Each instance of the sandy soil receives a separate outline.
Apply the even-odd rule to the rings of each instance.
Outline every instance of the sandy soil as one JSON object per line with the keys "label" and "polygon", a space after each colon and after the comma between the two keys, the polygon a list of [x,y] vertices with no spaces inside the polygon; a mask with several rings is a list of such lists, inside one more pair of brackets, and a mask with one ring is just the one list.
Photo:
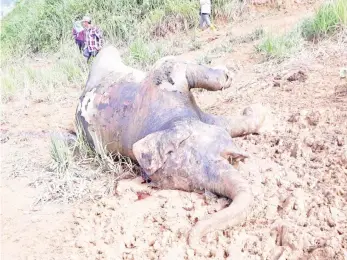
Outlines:
{"label": "sandy soil", "polygon": [[[212,64],[225,64],[235,70],[235,88],[219,92],[195,92],[198,103],[205,110],[215,114],[234,114],[253,103],[260,103],[268,107],[273,128],[266,133],[234,139],[236,143],[251,154],[251,158],[240,164],[240,171],[251,184],[255,200],[250,214],[245,222],[228,230],[208,234],[202,242],[205,251],[195,252],[186,245],[187,234],[196,221],[227,206],[230,201],[212,195],[153,189],[141,183],[140,178],[122,180],[117,183],[111,178],[95,172],[89,165],[80,165],[76,172],[91,177],[84,183],[75,175],[65,177],[76,181],[54,183],[54,173],[49,170],[49,135],[68,127],[79,92],[78,88],[69,88],[46,100],[44,96],[30,101],[17,99],[8,103],[4,109],[1,123],[2,173],[1,191],[2,259],[230,259],[347,259],[347,83],[338,76],[339,68],[347,65],[347,47],[335,42],[325,41],[316,46],[307,47],[303,52],[279,64],[261,61],[261,57],[252,50],[253,42],[235,43],[230,54],[213,59]],[[257,15],[257,25],[245,21],[220,30],[212,41],[199,50],[183,54],[187,59],[193,59],[221,43],[228,37],[242,37],[262,25],[286,30],[312,11],[312,4],[262,17]],[[72,199],[64,191],[73,189],[80,197]],[[212,37],[208,31],[199,36],[202,42]],[[66,188],[66,183],[73,184]],[[106,192],[111,187],[111,194]]]}

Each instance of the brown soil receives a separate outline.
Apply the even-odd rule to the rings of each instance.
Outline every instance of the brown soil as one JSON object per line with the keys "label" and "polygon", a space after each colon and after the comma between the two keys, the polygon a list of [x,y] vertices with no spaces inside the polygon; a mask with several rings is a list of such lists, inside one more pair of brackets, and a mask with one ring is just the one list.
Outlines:
{"label": "brown soil", "polygon": [[[49,149],[51,133],[68,129],[80,90],[74,87],[58,93],[53,99],[39,98],[30,101],[17,99],[6,104],[1,123],[2,171],[1,195],[2,245],[2,259],[230,259],[347,259],[347,94],[344,81],[339,78],[339,69],[346,65],[347,50],[342,44],[326,40],[279,64],[272,62],[262,62],[260,55],[254,53],[253,42],[236,42],[231,53],[212,60],[212,64],[224,64],[235,70],[235,88],[219,92],[194,92],[199,104],[205,110],[215,114],[234,114],[253,103],[261,103],[269,108],[273,129],[261,135],[252,135],[234,140],[253,156],[240,165],[240,171],[251,184],[255,199],[251,213],[244,223],[224,231],[208,234],[202,242],[205,251],[196,253],[186,245],[187,234],[196,220],[224,208],[229,202],[225,199],[206,194],[189,193],[180,191],[155,190],[140,182],[140,178],[119,181],[113,193],[105,193],[105,181],[112,190],[114,179],[96,173],[86,164],[77,169],[82,174],[91,176],[89,180],[92,185],[85,185],[77,178],[73,187],[65,187],[64,182],[54,183],[53,173],[47,167],[50,161]],[[246,21],[220,29],[217,33],[203,32],[198,40],[203,41],[202,49],[183,54],[188,59],[193,59],[220,44],[228,37],[242,37],[262,25],[284,30],[292,26],[311,11],[313,6],[302,6],[262,17],[258,13],[256,25]],[[67,188],[76,189],[75,194],[84,194],[69,203],[70,197],[59,193]],[[206,45],[209,38],[215,39]]]}

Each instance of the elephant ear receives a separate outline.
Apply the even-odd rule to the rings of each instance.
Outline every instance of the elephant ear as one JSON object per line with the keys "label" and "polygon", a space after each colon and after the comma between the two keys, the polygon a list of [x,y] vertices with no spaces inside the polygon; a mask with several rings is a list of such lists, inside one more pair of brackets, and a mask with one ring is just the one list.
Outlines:
{"label": "elephant ear", "polygon": [[175,152],[181,143],[188,138],[191,134],[182,128],[174,128],[156,132],[148,135],[142,139],[133,144],[133,153],[136,159],[140,165],[146,172],[149,176],[153,174],[159,170],[164,166],[165,162],[171,153]]}

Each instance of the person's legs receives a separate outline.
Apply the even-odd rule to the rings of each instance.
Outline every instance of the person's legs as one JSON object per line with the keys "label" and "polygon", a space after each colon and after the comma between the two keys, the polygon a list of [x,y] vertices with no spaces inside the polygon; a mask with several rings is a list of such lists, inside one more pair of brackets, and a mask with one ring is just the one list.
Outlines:
{"label": "person's legs", "polygon": [[87,63],[90,63],[97,55],[99,51],[95,51],[97,50],[90,52],[89,51],[89,55],[87,59]]}
{"label": "person's legs", "polygon": [[202,28],[203,30],[204,23],[203,14],[200,14],[199,26],[201,30]]}
{"label": "person's legs", "polygon": [[202,14],[203,19],[204,23],[205,21],[207,25],[209,28],[211,26],[210,17],[209,19],[209,14]]}
{"label": "person's legs", "polygon": [[80,53],[82,53],[84,46],[84,42],[80,40],[76,40],[76,42],[79,48]]}
{"label": "person's legs", "polygon": [[89,61],[92,53],[90,52],[89,51],[87,47],[83,50],[83,56],[86,57],[87,61],[88,64]]}
{"label": "person's legs", "polygon": [[209,27],[213,30],[215,30],[215,26],[211,23],[210,18],[210,14],[203,14],[203,19],[206,23],[208,27]]}

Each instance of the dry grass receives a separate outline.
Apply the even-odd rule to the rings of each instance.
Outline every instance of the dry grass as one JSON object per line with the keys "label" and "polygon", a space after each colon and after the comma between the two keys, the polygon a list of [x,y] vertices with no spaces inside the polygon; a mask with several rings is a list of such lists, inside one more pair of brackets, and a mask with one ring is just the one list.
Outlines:
{"label": "dry grass", "polygon": [[46,170],[37,176],[31,184],[31,186],[43,188],[34,205],[56,202],[57,203],[71,203],[83,199],[89,199],[96,200],[108,195],[114,195],[116,186],[118,180],[136,176],[138,171],[137,166],[130,158],[123,156],[118,153],[114,154],[108,154],[105,149],[101,149],[101,154],[96,154],[94,150],[88,145],[79,129],[76,137],[71,135],[61,135],[51,136],[51,162]]}
{"label": "dry grass", "polygon": [[81,82],[85,82],[88,74],[88,67],[83,56],[79,52],[77,48],[73,43],[62,45],[60,52],[53,55],[44,55],[38,56],[34,59],[30,58],[24,58],[19,60],[3,61],[1,68],[1,87],[0,87],[2,102],[8,102],[20,92],[21,98],[30,98],[38,92],[53,93],[58,89],[63,89],[69,86],[77,85],[80,86]]}

